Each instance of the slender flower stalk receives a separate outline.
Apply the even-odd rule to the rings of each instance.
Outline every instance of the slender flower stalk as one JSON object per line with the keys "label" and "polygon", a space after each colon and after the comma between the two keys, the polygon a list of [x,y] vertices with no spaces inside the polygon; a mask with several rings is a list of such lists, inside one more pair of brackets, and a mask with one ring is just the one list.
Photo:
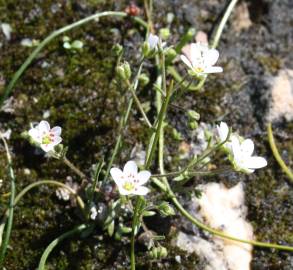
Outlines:
{"label": "slender flower stalk", "polygon": [[127,85],[130,91],[137,106],[145,121],[149,128],[152,128],[152,125],[145,112],[144,111],[143,107],[136,94],[134,89],[129,80],[126,80]]}
{"label": "slender flower stalk", "polygon": [[[104,178],[104,180],[107,180],[109,176],[110,170],[115,159],[118,153],[121,146],[122,140],[122,131],[126,125],[127,124],[134,100],[132,96],[128,102],[128,105],[126,110],[122,116],[119,123],[118,136],[116,140],[115,146],[111,156],[111,158],[108,164],[106,172]],[[138,87],[139,77],[141,73],[144,61],[144,58],[142,58],[136,76],[134,80],[133,87],[134,93]]]}
{"label": "slender flower stalk", "polygon": [[276,160],[284,172],[288,177],[292,184],[293,182],[293,173],[290,168],[286,165],[281,156],[275,143],[274,137],[273,135],[272,126],[270,122],[267,127],[268,137],[269,143],[274,156]]}

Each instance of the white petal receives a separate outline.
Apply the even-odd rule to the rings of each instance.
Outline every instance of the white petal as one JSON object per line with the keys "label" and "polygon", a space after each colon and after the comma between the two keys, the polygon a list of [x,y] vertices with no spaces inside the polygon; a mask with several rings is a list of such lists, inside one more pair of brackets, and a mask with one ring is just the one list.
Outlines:
{"label": "white petal", "polygon": [[122,179],[123,177],[123,172],[118,168],[111,168],[110,173],[113,179],[118,187],[124,183],[124,180]]}
{"label": "white petal", "polygon": [[186,56],[182,55],[180,57],[183,62],[191,69],[192,69],[192,64],[191,63]]}
{"label": "white petal", "polygon": [[243,158],[243,155],[239,140],[235,135],[232,135],[231,137],[231,141],[230,146],[232,150],[233,154],[233,157],[236,164],[241,167],[241,162]]}
{"label": "white petal", "polygon": [[52,144],[41,144],[40,146],[43,151],[48,152],[54,149],[54,145]]}
{"label": "white petal", "polygon": [[31,138],[35,141],[39,143],[41,143],[42,139],[42,138],[39,131],[35,128],[31,128],[28,133]]}
{"label": "white petal", "polygon": [[136,190],[133,191],[133,194],[140,195],[144,196],[145,195],[150,191],[147,187],[142,186],[138,186],[136,189]]}
{"label": "white petal", "polygon": [[244,161],[244,166],[251,169],[257,169],[262,168],[266,166],[267,166],[267,162],[265,158],[256,156],[254,156]]}
{"label": "white petal", "polygon": [[182,51],[182,52],[190,62],[191,56],[191,44],[188,44],[184,46],[181,51]]}
{"label": "white petal", "polygon": [[154,35],[151,33],[148,38],[148,40],[147,40],[151,49],[156,49],[154,48],[158,45],[159,39],[159,37],[155,35]]}
{"label": "white petal", "polygon": [[252,154],[254,150],[254,144],[252,140],[251,139],[248,139],[244,140],[241,144],[241,149],[242,151],[245,156],[249,156],[249,158]]}
{"label": "white petal", "polygon": [[56,136],[53,138],[53,142],[50,144],[54,144],[52,145],[55,146],[62,142],[62,138],[60,136]]}
{"label": "white petal", "polygon": [[146,183],[149,179],[151,175],[152,174],[148,171],[142,171],[140,172],[139,172],[137,176],[138,180],[138,185],[142,185]]}
{"label": "white petal", "polygon": [[125,189],[120,185],[116,185],[118,186],[119,193],[122,195],[129,195],[134,193],[131,191],[129,191]]}
{"label": "white petal", "polygon": [[41,121],[37,127],[41,133],[45,133],[43,132],[48,133],[50,130],[50,126],[48,122],[46,121]]}
{"label": "white petal", "polygon": [[212,66],[205,68],[203,73],[209,74],[212,73],[219,73],[223,72],[223,68],[221,67],[217,67]]}
{"label": "white petal", "polygon": [[193,43],[191,44],[190,45],[190,58],[191,62],[193,62],[197,59],[202,58],[202,54],[201,56],[202,50],[204,50],[206,46],[203,45],[199,43]]}
{"label": "white petal", "polygon": [[62,131],[61,127],[57,126],[53,128],[49,131],[52,133],[57,136],[60,136]]}
{"label": "white petal", "polygon": [[217,61],[219,57],[219,53],[218,50],[214,49],[210,49],[206,51],[203,54],[204,62],[206,66],[213,66]]}
{"label": "white petal", "polygon": [[135,162],[133,161],[128,161],[125,165],[123,171],[124,175],[127,176],[131,174],[132,175],[136,176],[137,174],[137,166]]}
{"label": "white petal", "polygon": [[220,125],[217,125],[217,129],[220,139],[222,142],[226,140],[229,133],[229,129],[227,124],[225,122],[221,122]]}

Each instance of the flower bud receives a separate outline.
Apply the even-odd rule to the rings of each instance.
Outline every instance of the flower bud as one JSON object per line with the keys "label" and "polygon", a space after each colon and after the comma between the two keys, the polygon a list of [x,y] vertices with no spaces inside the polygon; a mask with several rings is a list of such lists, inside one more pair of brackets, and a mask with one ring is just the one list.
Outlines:
{"label": "flower bud", "polygon": [[117,56],[121,55],[123,51],[123,47],[119,44],[118,43],[116,44],[112,47],[112,50],[115,54]]}
{"label": "flower bud", "polygon": [[189,116],[190,120],[193,120],[198,121],[200,118],[200,114],[193,110],[188,110],[188,118]]}
{"label": "flower bud", "polygon": [[197,121],[193,121],[189,122],[189,127],[192,129],[197,129],[198,128],[198,124]]}
{"label": "flower bud", "polygon": [[131,70],[130,66],[128,62],[125,62],[124,65],[125,75],[127,79],[130,79],[131,77]]}
{"label": "flower bud", "polygon": [[175,215],[175,211],[174,210],[170,205],[168,202],[162,202],[158,207],[158,209],[161,215],[166,216],[170,216]]}
{"label": "flower bud", "polygon": [[145,217],[153,216],[157,213],[153,211],[148,211],[146,210],[141,214]]}
{"label": "flower bud", "polygon": [[159,259],[166,258],[168,254],[168,252],[166,248],[161,246],[159,247],[154,247],[150,250],[149,254],[150,258],[155,259]]}
{"label": "flower bud", "polygon": [[161,30],[160,28],[159,34],[161,38],[161,39],[165,40],[169,38],[170,34],[170,32],[169,28],[162,28]]}
{"label": "flower bud", "polygon": [[126,80],[130,79],[131,75],[131,71],[130,66],[128,62],[126,62],[116,68],[116,71],[118,75],[122,80]]}
{"label": "flower bud", "polygon": [[169,48],[165,50],[165,53],[167,61],[172,61],[177,55],[177,51],[176,53],[175,49],[171,48]]}
{"label": "flower bud", "polygon": [[131,233],[132,229],[132,228],[124,226],[121,226],[120,229],[123,234],[126,234]]}
{"label": "flower bud", "polygon": [[147,85],[148,84],[150,80],[146,73],[142,73],[139,77],[139,81],[140,83],[143,87]]}
{"label": "flower bud", "polygon": [[175,140],[179,141],[183,140],[182,134],[179,132],[174,128],[172,130],[172,134]]}
{"label": "flower bud", "polygon": [[144,56],[144,57],[148,57],[149,56],[151,52],[151,48],[150,47],[149,42],[145,41],[142,46],[142,52]]}

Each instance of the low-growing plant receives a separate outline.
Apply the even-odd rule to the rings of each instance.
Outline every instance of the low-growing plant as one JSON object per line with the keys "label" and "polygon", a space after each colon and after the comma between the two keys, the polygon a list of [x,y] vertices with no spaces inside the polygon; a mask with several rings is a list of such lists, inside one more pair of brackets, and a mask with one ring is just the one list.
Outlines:
{"label": "low-growing plant", "polygon": [[[58,126],[51,128],[49,123],[43,120],[26,131],[21,135],[33,145],[41,149],[47,157],[59,160],[69,167],[83,182],[78,188],[53,180],[41,180],[31,184],[16,195],[13,168],[6,140],[1,134],[7,153],[11,186],[10,203],[2,218],[0,226],[1,251],[0,264],[3,264],[11,230],[14,207],[23,196],[32,189],[40,185],[52,185],[58,187],[58,196],[66,200],[73,198],[79,210],[80,225],[54,240],[45,250],[39,264],[39,270],[44,269],[49,254],[60,241],[73,235],[86,231],[90,234],[97,225],[117,241],[123,238],[130,238],[130,253],[131,269],[135,270],[135,240],[139,237],[144,237],[150,258],[157,260],[165,258],[169,252],[161,243],[164,235],[158,235],[147,227],[144,221],[145,217],[160,215],[164,217],[180,214],[202,229],[216,236],[257,246],[293,251],[293,247],[238,238],[209,227],[193,216],[183,207],[178,199],[178,192],[174,184],[183,186],[195,176],[220,173],[224,171],[234,171],[249,174],[268,165],[265,158],[253,155],[254,149],[254,141],[242,137],[224,122],[218,124],[204,130],[205,147],[201,153],[194,155],[176,171],[169,172],[164,169],[168,161],[165,157],[165,128],[171,128],[174,140],[183,140],[184,136],[171,126],[166,117],[171,106],[185,95],[194,95],[203,90],[203,86],[209,75],[214,76],[223,71],[223,67],[215,66],[220,55],[216,47],[219,41],[222,31],[231,12],[237,1],[231,0],[210,44],[201,42],[187,44],[195,33],[191,30],[176,44],[169,44],[170,31],[169,27],[159,30],[160,36],[155,35],[150,15],[151,3],[146,6],[149,15],[147,23],[137,16],[133,18],[146,28],[146,40],[136,48],[141,52],[137,70],[124,57],[124,48],[118,44],[112,48],[117,57],[116,82],[129,91],[124,96],[125,109],[121,116],[116,139],[116,143],[109,160],[102,160],[94,166],[91,175],[87,175],[68,160],[66,141],[62,140],[62,128]],[[148,130],[149,138],[144,144],[146,151],[143,165],[138,165],[133,159],[125,160],[124,168],[114,166],[117,157],[120,153],[124,130],[127,126],[129,117],[135,104],[141,115],[141,120]],[[41,49],[52,39],[77,26],[89,21],[106,15],[124,17],[129,15],[123,12],[105,12],[94,15],[54,32],[40,44],[16,74],[7,88],[2,101],[10,93],[18,79]],[[144,69],[145,61],[152,64],[158,73],[152,89],[155,93],[155,101],[151,100],[146,104],[140,101],[140,86],[149,86],[149,79]],[[197,129],[200,119],[200,114],[190,108],[183,108],[190,129]],[[230,165],[223,169],[211,170],[212,157],[218,152],[222,152]],[[63,39],[65,49],[80,49],[83,44]],[[156,116],[152,122],[148,115],[151,110],[150,104],[155,104],[156,108],[152,113]],[[177,65],[182,65],[184,72],[182,77],[176,69]],[[199,197],[198,191],[194,189],[189,191]],[[183,62],[173,61],[179,56]]]}

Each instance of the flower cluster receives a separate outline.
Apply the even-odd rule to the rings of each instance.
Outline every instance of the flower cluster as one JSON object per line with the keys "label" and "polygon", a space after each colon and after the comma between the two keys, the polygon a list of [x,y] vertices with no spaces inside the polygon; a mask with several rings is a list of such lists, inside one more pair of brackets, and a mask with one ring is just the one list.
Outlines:
{"label": "flower cluster", "polygon": [[229,153],[229,156],[236,170],[245,172],[246,173],[252,173],[256,169],[258,169],[267,166],[267,162],[265,158],[257,156],[252,156],[254,149],[254,142],[250,139],[244,139],[233,132],[228,140],[229,132],[229,128],[225,122],[221,122],[217,127],[219,138],[221,142],[225,142],[223,146],[225,150]]}

